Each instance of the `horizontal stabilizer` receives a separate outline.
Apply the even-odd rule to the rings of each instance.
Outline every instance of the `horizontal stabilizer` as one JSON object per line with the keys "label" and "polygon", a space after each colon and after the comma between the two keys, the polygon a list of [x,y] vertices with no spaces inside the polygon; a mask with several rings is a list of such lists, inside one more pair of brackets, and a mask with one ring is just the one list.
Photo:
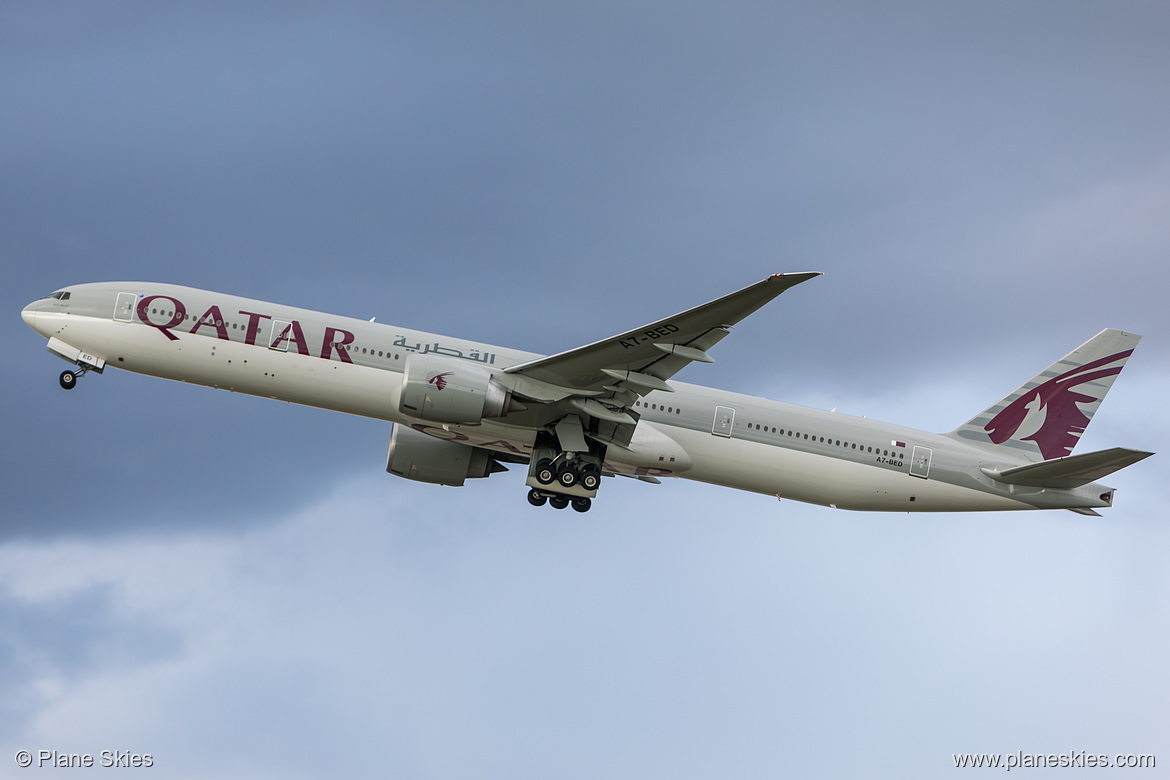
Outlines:
{"label": "horizontal stabilizer", "polygon": [[998,481],[1016,485],[1052,488],[1074,488],[1097,480],[1146,458],[1155,453],[1119,447],[1035,463],[1000,471],[984,467],[981,471]]}

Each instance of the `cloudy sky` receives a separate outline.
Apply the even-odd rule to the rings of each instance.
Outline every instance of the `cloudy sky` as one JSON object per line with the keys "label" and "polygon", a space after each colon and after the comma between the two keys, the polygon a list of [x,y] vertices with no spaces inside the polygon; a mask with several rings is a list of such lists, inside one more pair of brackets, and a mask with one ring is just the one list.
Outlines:
{"label": "cloudy sky", "polygon": [[133,278],[181,283],[547,353],[641,325],[782,271],[825,271],[756,314],[681,379],[945,432],[1107,326],[1146,336],[1080,446],[1168,450],[1170,216],[1170,9],[1160,2],[630,3],[204,3],[191,6],[110,0],[0,7],[0,331],[13,359],[0,393],[4,434],[0,536],[0,766],[9,777],[17,749],[151,753],[158,778],[934,777],[953,771],[952,753],[1151,753],[1170,766],[1170,526],[1157,491],[1170,475],[1161,454],[1111,478],[1118,504],[1101,520],[1065,512],[911,516],[840,512],[680,481],[656,486],[609,479],[588,516],[529,507],[516,471],[454,489],[408,483],[383,472],[388,424],[120,373],[87,376],[67,395],[55,381],[64,366],[17,317],[23,304],[69,283]]}

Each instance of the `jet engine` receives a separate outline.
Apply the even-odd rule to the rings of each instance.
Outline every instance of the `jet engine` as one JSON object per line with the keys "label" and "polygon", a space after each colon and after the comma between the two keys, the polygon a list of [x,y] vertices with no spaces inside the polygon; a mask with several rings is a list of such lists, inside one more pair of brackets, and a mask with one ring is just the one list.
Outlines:
{"label": "jet engine", "polygon": [[467,478],[482,478],[507,469],[495,460],[488,450],[430,436],[401,424],[395,424],[388,451],[386,469],[388,473],[416,481],[453,486],[462,486]]}
{"label": "jet engine", "polygon": [[415,354],[408,357],[405,367],[399,409],[405,415],[430,421],[452,423],[478,423],[484,418],[500,417],[527,408],[513,397],[511,392],[496,380],[489,369],[471,362],[441,355]]}

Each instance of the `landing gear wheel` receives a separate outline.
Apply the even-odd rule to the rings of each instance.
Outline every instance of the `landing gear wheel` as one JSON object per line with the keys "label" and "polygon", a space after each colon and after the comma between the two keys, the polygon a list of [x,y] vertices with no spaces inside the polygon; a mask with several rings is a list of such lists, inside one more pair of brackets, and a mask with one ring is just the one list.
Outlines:
{"label": "landing gear wheel", "polygon": [[591,499],[584,497],[574,497],[571,502],[572,507],[575,511],[583,513],[588,511],[591,507]]}
{"label": "landing gear wheel", "polygon": [[66,390],[72,389],[76,386],[77,378],[77,373],[66,369],[59,377],[59,383],[62,388]]}
{"label": "landing gear wheel", "polygon": [[557,476],[556,472],[553,468],[551,460],[546,458],[538,462],[535,472],[535,478],[540,484],[547,485],[551,484],[555,481]]}
{"label": "landing gear wheel", "polygon": [[570,502],[568,497],[560,495],[553,495],[549,500],[549,504],[554,508],[559,510],[567,508]]}
{"label": "landing gear wheel", "polygon": [[536,506],[543,506],[547,503],[548,499],[547,495],[538,491],[535,489],[531,489],[528,494],[528,500],[531,505]]}
{"label": "landing gear wheel", "polygon": [[578,480],[578,474],[571,466],[566,464],[561,469],[557,475],[557,480],[564,488],[570,488],[577,484]]}
{"label": "landing gear wheel", "polygon": [[591,491],[595,490],[599,487],[601,478],[595,467],[587,467],[582,472],[580,476],[581,486],[587,490]]}

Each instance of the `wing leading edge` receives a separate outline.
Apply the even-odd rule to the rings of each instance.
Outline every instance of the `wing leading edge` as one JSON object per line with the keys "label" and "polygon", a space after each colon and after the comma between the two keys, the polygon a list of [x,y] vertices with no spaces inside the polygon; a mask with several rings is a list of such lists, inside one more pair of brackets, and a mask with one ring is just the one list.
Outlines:
{"label": "wing leading edge", "polygon": [[729,329],[788,289],[821,274],[811,272],[774,275],[743,289],[675,315],[588,345],[510,367],[505,372],[572,389],[584,395],[595,395],[606,386],[619,382],[642,395],[654,390],[669,391],[668,379],[692,361],[713,362],[705,352],[726,335]]}

